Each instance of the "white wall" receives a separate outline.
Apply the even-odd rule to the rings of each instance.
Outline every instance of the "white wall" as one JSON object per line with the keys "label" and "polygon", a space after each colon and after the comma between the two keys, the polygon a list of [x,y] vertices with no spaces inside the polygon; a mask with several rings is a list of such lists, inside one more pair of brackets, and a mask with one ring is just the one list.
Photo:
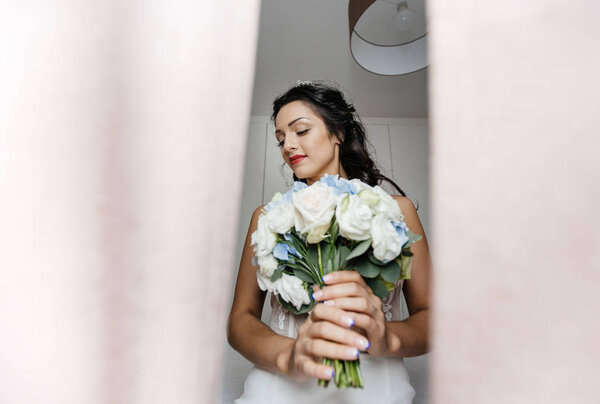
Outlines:
{"label": "white wall", "polygon": [[344,88],[346,94],[350,94],[354,105],[361,116],[417,118],[426,118],[428,114],[427,78],[429,73],[427,69],[401,76],[382,76],[367,71],[355,62],[349,49],[348,0],[261,0],[260,24],[252,104],[252,115],[269,115],[273,99],[299,80],[333,80]]}
{"label": "white wall", "polygon": [[[426,233],[429,234],[428,151],[428,134],[427,119],[363,118],[368,137],[374,148],[373,158],[378,162],[383,173],[395,181],[419,207],[418,212]],[[268,202],[275,192],[284,192],[291,187],[293,182],[291,169],[283,161],[280,150],[276,145],[273,125],[266,116],[256,116],[251,118],[248,130],[247,154],[245,164],[245,173],[238,234],[237,263],[239,263],[252,212],[260,205]],[[222,403],[230,403],[242,393],[244,379],[253,365],[228,346],[225,361],[222,389]],[[427,402],[427,354],[421,357],[405,359],[413,384],[418,392],[414,404],[423,404]],[[267,297],[263,315],[263,322],[271,315]],[[385,182],[382,186],[390,193],[398,193]],[[407,313],[405,304],[403,300],[403,313]],[[231,286],[231,294],[234,289],[234,282]]]}

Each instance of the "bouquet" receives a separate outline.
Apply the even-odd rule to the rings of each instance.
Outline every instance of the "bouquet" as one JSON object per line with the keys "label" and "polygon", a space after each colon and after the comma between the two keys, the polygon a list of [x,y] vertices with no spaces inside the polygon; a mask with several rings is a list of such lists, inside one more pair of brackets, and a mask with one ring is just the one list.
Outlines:
{"label": "bouquet", "polygon": [[[314,284],[324,287],[322,276],[337,270],[357,270],[376,296],[384,299],[399,279],[409,279],[412,259],[411,245],[422,237],[411,232],[407,227],[397,202],[379,186],[372,187],[357,179],[348,180],[327,174],[310,186],[297,180],[286,194],[277,193],[264,208],[258,220],[257,230],[250,236],[255,254],[253,265],[258,265],[257,282],[262,291],[270,291],[277,296],[282,306],[294,314],[310,313],[315,303],[312,297],[312,288]],[[322,362],[334,368],[334,380],[337,387],[364,387],[359,360],[335,360],[324,358]],[[319,384],[326,387],[329,382],[319,379]]]}

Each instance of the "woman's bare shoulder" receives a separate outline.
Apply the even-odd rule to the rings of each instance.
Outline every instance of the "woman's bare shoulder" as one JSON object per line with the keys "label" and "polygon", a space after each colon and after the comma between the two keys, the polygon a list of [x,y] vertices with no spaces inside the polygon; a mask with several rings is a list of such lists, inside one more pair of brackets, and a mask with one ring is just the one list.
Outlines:
{"label": "woman's bare shoulder", "polygon": [[259,206],[253,211],[252,216],[253,219],[258,218],[263,211],[265,206],[264,204]]}
{"label": "woman's bare shoulder", "polygon": [[253,212],[251,216],[248,230],[248,234],[253,232],[257,229],[259,216],[260,216],[264,209],[264,205],[259,205]]}
{"label": "woman's bare shoulder", "polygon": [[410,229],[414,232],[418,232],[419,234],[423,234],[423,227],[414,204],[410,198],[399,195],[391,195],[393,199],[397,202],[400,207],[404,220]]}
{"label": "woman's bare shoulder", "polygon": [[404,215],[406,215],[406,213],[410,213],[409,214],[414,212],[416,215],[416,209],[412,201],[407,197],[399,195],[391,195],[393,199],[395,199],[398,204],[400,207],[403,214]]}

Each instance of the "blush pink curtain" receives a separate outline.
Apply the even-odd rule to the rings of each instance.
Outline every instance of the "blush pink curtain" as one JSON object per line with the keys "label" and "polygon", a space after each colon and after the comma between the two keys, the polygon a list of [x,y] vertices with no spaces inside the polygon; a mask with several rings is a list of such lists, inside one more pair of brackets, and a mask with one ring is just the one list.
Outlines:
{"label": "blush pink curtain", "polygon": [[565,3],[561,1],[497,2],[432,0],[428,2],[430,42],[431,169],[434,276],[431,376],[433,402],[442,404],[600,403],[600,345],[600,292],[600,175],[598,114],[600,106],[598,73],[600,69],[600,27],[597,23],[600,5],[592,0]]}
{"label": "blush pink curtain", "polygon": [[208,403],[217,401],[230,282],[232,273],[257,36],[259,2],[144,1],[43,2],[27,0],[0,4],[0,187],[2,195],[0,203],[0,403],[86,403]]}

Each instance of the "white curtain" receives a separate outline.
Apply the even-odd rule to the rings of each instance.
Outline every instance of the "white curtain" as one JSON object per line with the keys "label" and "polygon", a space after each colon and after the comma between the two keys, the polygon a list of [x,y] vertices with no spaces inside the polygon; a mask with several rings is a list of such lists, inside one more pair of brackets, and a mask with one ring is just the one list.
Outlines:
{"label": "white curtain", "polygon": [[0,194],[0,325],[0,400],[3,404],[56,403],[207,403],[216,401],[230,282],[232,273],[254,65],[259,9],[259,0],[235,3],[160,0],[124,2],[113,0],[86,2],[26,0],[0,3]]}
{"label": "white curtain", "polygon": [[429,383],[435,404],[499,403],[599,403],[600,342],[600,292],[600,231],[600,175],[598,115],[600,105],[598,73],[600,69],[600,4],[593,0],[570,2],[552,0],[523,2],[514,0],[498,2],[429,0],[428,5],[430,45],[431,180],[434,271],[431,376]]}

